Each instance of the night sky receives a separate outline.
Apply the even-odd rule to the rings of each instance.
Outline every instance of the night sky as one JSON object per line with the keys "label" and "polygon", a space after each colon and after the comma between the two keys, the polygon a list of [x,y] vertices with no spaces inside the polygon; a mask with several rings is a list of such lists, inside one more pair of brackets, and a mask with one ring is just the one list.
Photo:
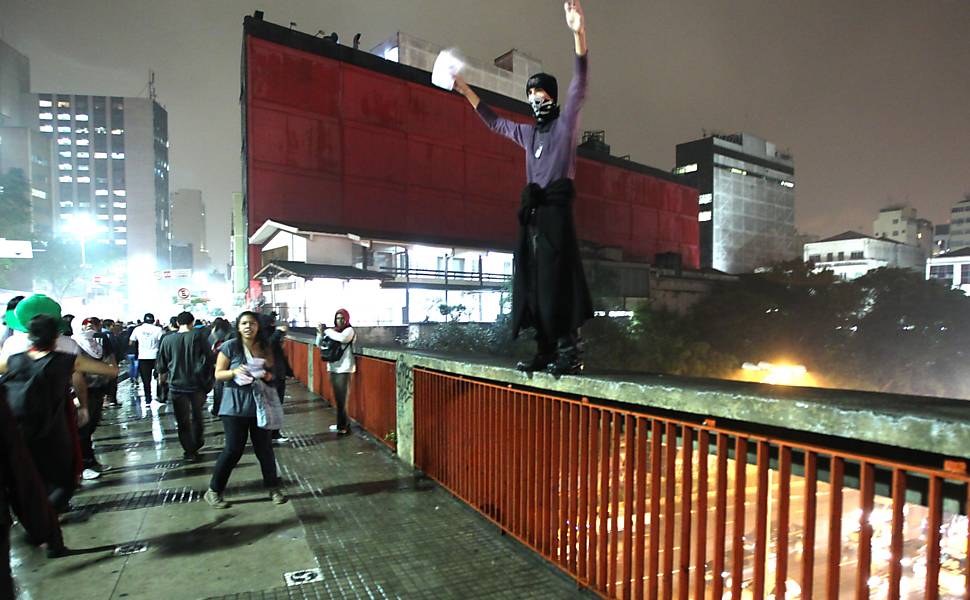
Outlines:
{"label": "night sky", "polygon": [[[761,0],[587,0],[586,9],[590,50],[591,88],[581,125],[586,129],[605,129],[614,154],[667,170],[673,167],[675,144],[700,137],[703,130],[754,133],[792,151],[796,166],[796,224],[800,231],[825,236],[853,228],[869,233],[878,209],[891,202],[908,202],[935,223],[946,222],[952,205],[970,191],[970,0],[807,0],[780,2]],[[215,266],[227,262],[230,194],[241,189],[239,95],[242,18],[256,9],[265,10],[267,20],[311,33],[337,31],[347,45],[355,32],[363,33],[362,48],[368,49],[400,30],[442,45],[456,45],[467,55],[489,60],[514,47],[535,56],[566,85],[570,73],[572,45],[560,1],[495,0],[484,2],[431,0],[275,1],[242,2],[225,0],[0,0],[0,37],[31,58],[32,91],[129,96],[146,95],[149,68],[155,70],[158,99],[168,109],[173,190],[183,187],[202,189],[208,212],[208,238]]]}

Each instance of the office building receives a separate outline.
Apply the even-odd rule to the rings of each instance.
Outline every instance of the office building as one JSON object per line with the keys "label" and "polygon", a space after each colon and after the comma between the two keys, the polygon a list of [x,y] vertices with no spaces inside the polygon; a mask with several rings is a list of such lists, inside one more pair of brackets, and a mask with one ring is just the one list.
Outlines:
{"label": "office building", "polygon": [[922,271],[925,264],[925,257],[921,248],[886,238],[878,238],[852,231],[848,231],[838,235],[803,245],[803,260],[814,263],[816,270],[831,270],[841,279],[850,280],[860,277],[870,271],[881,267],[900,268]]}
{"label": "office building", "polygon": [[949,252],[950,248],[950,223],[936,225],[934,229],[933,250],[932,255],[935,256]]}
{"label": "office building", "polygon": [[154,261],[160,269],[170,265],[170,229],[168,191],[169,172],[167,111],[153,99],[42,93],[36,97],[40,131],[54,135],[56,155],[57,196],[56,231],[68,235],[94,221],[94,231],[85,233],[96,244],[111,249],[106,254],[106,259],[140,258]]}
{"label": "office building", "polygon": [[945,283],[954,289],[960,289],[966,294],[970,294],[970,247],[965,247],[946,254],[932,257],[927,260],[925,270],[926,278],[940,281]]}
{"label": "office building", "polygon": [[881,209],[873,224],[874,237],[890,239],[907,245],[920,247],[926,257],[932,255],[934,233],[933,224],[928,220],[919,218],[916,209],[912,207],[895,205]]}
{"label": "office building", "polygon": [[[193,189],[181,189],[171,193],[171,231],[173,244],[187,245],[191,247],[190,259],[186,268],[190,268],[196,271],[206,272],[210,267],[210,258],[206,243],[206,214],[201,191]],[[183,265],[186,260],[182,259]]]}
{"label": "office building", "polygon": [[746,133],[728,135],[714,134],[676,146],[676,174],[683,175],[699,192],[698,220],[700,236],[701,268],[711,268],[730,273],[749,272],[776,262],[795,258],[798,254],[795,244],[795,194],[794,163],[791,155],[777,149],[775,144]]}
{"label": "office building", "polygon": [[952,251],[956,251],[965,248],[970,248],[970,193],[964,199],[956,203],[951,210],[950,217],[950,224],[948,244],[948,248]]}
{"label": "office building", "polygon": [[37,127],[30,87],[30,66],[28,58],[0,39],[0,174],[19,176],[28,191],[31,214],[31,237],[36,240],[48,240],[52,234],[53,214],[52,164],[53,142],[51,135],[42,134]]}

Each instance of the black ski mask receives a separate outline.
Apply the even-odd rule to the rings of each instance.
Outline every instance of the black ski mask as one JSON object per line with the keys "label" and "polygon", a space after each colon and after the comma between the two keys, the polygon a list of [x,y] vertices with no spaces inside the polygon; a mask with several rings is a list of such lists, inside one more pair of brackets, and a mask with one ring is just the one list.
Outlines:
{"label": "black ski mask", "polygon": [[533,89],[540,89],[546,92],[551,98],[551,100],[541,100],[534,96],[529,95],[529,101],[537,120],[537,124],[541,127],[550,123],[556,119],[559,115],[560,110],[558,104],[558,84],[556,78],[550,75],[543,73],[537,73],[529,78],[526,88],[527,94]]}

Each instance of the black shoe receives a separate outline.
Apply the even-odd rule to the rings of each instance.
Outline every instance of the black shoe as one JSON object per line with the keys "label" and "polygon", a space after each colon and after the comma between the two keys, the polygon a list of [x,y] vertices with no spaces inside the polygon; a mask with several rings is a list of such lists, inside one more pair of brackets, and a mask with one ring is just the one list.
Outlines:
{"label": "black shoe", "polygon": [[542,354],[536,354],[530,362],[522,361],[518,362],[516,366],[517,370],[525,372],[533,372],[547,369],[552,363],[554,357],[552,355]]}
{"label": "black shoe", "polygon": [[557,356],[556,360],[549,364],[546,370],[555,377],[559,377],[563,375],[576,375],[581,374],[584,368],[584,364],[577,354],[571,352],[567,353],[563,353]]}
{"label": "black shoe", "polygon": [[183,461],[187,463],[198,463],[200,460],[198,453],[183,453]]}
{"label": "black shoe", "polygon": [[48,544],[46,550],[47,558],[51,559],[63,557],[69,555],[69,549],[61,542],[57,544]]}

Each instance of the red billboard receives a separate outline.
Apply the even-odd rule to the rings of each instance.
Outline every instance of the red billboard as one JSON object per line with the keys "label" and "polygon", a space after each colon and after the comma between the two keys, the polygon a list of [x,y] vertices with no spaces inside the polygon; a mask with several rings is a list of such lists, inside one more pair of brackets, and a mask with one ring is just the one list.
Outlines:
{"label": "red billboard", "polygon": [[[250,235],[268,219],[289,223],[392,239],[510,248],[514,245],[519,192],[526,182],[521,148],[488,130],[462,97],[433,87],[426,72],[249,17],[245,21],[243,84],[245,202]],[[680,252],[687,268],[698,268],[697,190],[661,171],[626,161],[582,153],[577,163],[575,212],[579,239],[623,249],[628,259],[651,261],[658,252]],[[528,122],[527,104],[486,92],[481,95],[503,117]],[[259,269],[259,249],[250,247],[250,275]]]}

